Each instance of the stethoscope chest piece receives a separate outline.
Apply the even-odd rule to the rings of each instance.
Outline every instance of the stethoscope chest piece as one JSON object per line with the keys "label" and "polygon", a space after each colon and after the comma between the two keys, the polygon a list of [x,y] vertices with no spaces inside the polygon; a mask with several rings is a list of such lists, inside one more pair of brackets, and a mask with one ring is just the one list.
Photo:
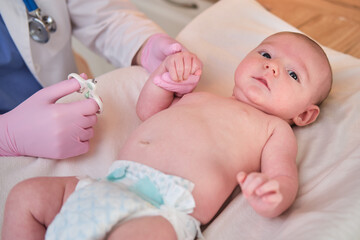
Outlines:
{"label": "stethoscope chest piece", "polygon": [[34,1],[23,1],[25,2],[28,9],[28,13],[29,33],[31,38],[37,42],[42,43],[46,43],[49,41],[50,37],[50,33],[51,33],[55,32],[57,28],[55,20],[51,17],[46,15],[42,16],[40,8],[38,8]]}
{"label": "stethoscope chest piece", "polygon": [[38,42],[42,43],[46,43],[49,41],[50,37],[50,32],[55,32],[56,28],[56,24],[51,17],[46,16],[41,20],[35,17],[30,17],[29,20],[29,32],[32,39]]}

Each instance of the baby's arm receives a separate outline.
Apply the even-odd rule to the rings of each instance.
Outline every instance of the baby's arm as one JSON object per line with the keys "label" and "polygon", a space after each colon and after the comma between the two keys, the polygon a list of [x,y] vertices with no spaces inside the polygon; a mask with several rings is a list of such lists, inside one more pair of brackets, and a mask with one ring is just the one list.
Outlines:
{"label": "baby's arm", "polygon": [[[189,52],[180,52],[175,54],[168,56],[160,66],[152,73],[141,91],[137,104],[137,114],[141,120],[145,120],[160,111],[169,107],[173,102],[177,89],[182,89],[181,93],[184,94],[192,91],[192,89],[196,86],[201,74],[202,63],[195,55]],[[190,90],[188,87],[189,83],[195,84]]]}
{"label": "baby's arm", "polygon": [[263,149],[261,163],[261,172],[253,172],[249,173],[241,172],[237,174],[237,179],[242,189],[242,192],[256,212],[265,217],[274,217],[278,216],[286,210],[294,202],[298,188],[298,178],[296,162],[297,146],[296,139],[290,126],[286,126],[284,125],[275,129],[272,135]]}

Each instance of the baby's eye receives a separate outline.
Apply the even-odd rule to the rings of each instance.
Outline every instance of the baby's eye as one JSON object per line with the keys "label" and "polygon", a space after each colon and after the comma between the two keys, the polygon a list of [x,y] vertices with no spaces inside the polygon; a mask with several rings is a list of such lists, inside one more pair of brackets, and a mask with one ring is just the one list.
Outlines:
{"label": "baby's eye", "polygon": [[266,58],[271,59],[271,55],[269,53],[265,52],[260,52],[260,56],[261,55]]}
{"label": "baby's eye", "polygon": [[291,77],[295,80],[298,81],[298,78],[297,74],[293,71],[289,70],[288,72]]}

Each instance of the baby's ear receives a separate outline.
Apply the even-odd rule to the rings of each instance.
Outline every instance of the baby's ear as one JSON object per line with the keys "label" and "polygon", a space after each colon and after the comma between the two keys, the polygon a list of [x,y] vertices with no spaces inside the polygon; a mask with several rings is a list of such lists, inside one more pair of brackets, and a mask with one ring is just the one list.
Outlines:
{"label": "baby's ear", "polygon": [[305,126],[315,121],[317,118],[320,112],[320,110],[318,106],[316,105],[310,105],[305,111],[292,119],[294,123],[298,126]]}

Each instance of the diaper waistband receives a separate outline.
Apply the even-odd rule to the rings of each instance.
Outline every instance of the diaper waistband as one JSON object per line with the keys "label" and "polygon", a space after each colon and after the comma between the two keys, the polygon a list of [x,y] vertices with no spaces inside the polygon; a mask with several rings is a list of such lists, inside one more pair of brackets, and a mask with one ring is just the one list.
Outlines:
{"label": "diaper waistband", "polygon": [[153,168],[136,162],[124,160],[116,160],[109,169],[109,173],[105,180],[116,183],[118,182],[127,186],[129,190],[131,190],[142,198],[158,208],[166,206],[188,213],[192,213],[195,206],[195,202],[191,193],[195,185],[189,180],[176,176],[166,174]]}

